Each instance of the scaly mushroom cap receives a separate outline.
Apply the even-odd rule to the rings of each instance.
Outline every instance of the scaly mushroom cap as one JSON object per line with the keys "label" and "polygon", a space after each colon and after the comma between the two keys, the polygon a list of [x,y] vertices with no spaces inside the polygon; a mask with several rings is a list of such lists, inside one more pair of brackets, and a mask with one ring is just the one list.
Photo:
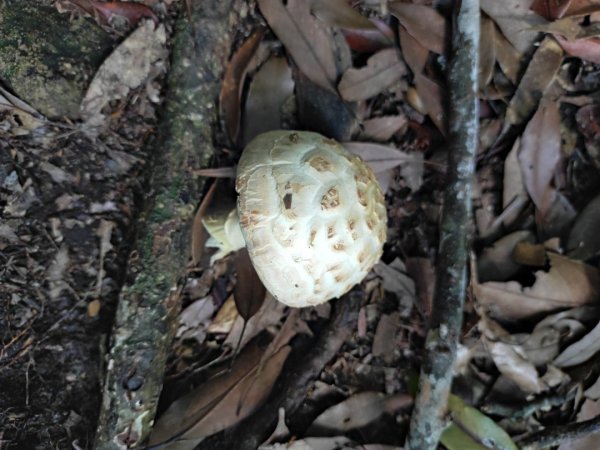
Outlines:
{"label": "scaly mushroom cap", "polygon": [[335,141],[316,133],[300,131],[272,131],[260,135],[249,143],[242,154],[238,167],[236,185],[240,223],[252,263],[265,286],[276,299],[290,306],[301,307],[319,304],[345,293],[362,280],[380,258],[386,237],[386,212],[383,195],[374,174],[359,157],[350,153]]}

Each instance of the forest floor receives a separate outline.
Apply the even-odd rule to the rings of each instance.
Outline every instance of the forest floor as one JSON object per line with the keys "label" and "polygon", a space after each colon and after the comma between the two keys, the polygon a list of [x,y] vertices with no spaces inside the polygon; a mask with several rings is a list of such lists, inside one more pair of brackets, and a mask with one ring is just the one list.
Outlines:
{"label": "forest floor", "polygon": [[[92,449],[97,428],[113,429],[104,409],[111,393],[105,378],[117,365],[116,388],[132,406],[148,383],[153,364],[166,368],[154,426],[112,431],[116,445],[97,448],[144,448],[138,441],[178,449],[401,449],[407,435],[438,272],[439,228],[448,154],[446,107],[452,1],[429,1],[261,0],[237,3],[236,20],[228,23],[227,54],[181,63],[172,55],[183,23],[192,28],[202,2],[166,0],[100,2],[89,0],[6,0],[0,6],[0,449]],[[578,435],[576,424],[600,418],[600,257],[600,27],[600,6],[595,1],[481,0],[479,91],[479,146],[474,166],[473,221],[468,225],[472,249],[464,322],[446,428],[440,445],[447,449],[526,448],[597,450],[599,434]],[[363,282],[342,298],[313,308],[290,309],[265,292],[248,262],[233,253],[213,262],[205,229],[235,205],[234,174],[241,150],[257,135],[275,129],[311,130],[338,141],[370,165],[385,195],[389,226],[383,256]],[[165,122],[174,111],[165,106],[172,67],[215,74],[207,99],[209,116],[188,118],[209,127],[213,152],[184,158],[161,145]],[[126,371],[111,350],[126,332],[117,313],[119,301],[140,315],[155,296],[166,299],[152,312],[162,315],[155,328],[162,338],[131,336],[147,346],[165,347],[165,361],[132,358]],[[159,259],[184,247],[166,274],[156,274],[146,255]],[[211,9],[205,7],[202,33],[211,33]],[[167,312],[171,295],[176,295],[173,321]],[[199,47],[194,52],[207,56],[212,50]],[[152,282],[139,287],[146,273]]]}

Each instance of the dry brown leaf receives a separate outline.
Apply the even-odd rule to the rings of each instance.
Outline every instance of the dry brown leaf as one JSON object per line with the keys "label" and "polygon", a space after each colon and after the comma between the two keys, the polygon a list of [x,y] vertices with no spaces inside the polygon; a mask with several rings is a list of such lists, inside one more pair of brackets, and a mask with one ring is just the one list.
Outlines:
{"label": "dry brown leaf", "polygon": [[521,68],[521,55],[505,37],[497,29],[495,33],[494,50],[498,64],[508,79],[515,85],[517,84]]}
{"label": "dry brown leaf", "polygon": [[337,70],[334,42],[329,31],[314,17],[310,13],[308,3],[298,0],[289,0],[286,7],[281,0],[257,0],[261,12],[273,30],[302,72],[314,83],[324,89],[334,91],[333,84],[337,77]]}
{"label": "dry brown leaf", "polygon": [[199,421],[203,417],[217,404],[221,401],[230,390],[256,369],[265,348],[252,344],[244,348],[229,371],[220,376],[210,379],[188,394],[175,401],[158,419],[155,424],[150,439],[150,444],[155,444],[165,441],[170,438],[179,435]]}
{"label": "dry brown leaf", "polygon": [[419,43],[415,38],[410,35],[406,29],[401,26],[399,28],[399,36],[403,58],[413,73],[414,74],[421,74],[428,58],[429,50]]}
{"label": "dry brown leaf", "polygon": [[597,232],[600,230],[600,195],[597,196],[581,211],[569,233],[566,246],[567,251],[569,256],[575,259],[585,260],[592,257],[600,252],[600,233]]}
{"label": "dry brown leaf", "polygon": [[519,264],[537,267],[543,267],[546,263],[546,248],[541,244],[535,244],[532,241],[528,242],[519,242],[514,248],[512,255],[513,260]]}
{"label": "dry brown leaf", "polygon": [[541,43],[531,59],[514,95],[510,102],[506,115],[507,123],[514,125],[519,125],[528,119],[534,113],[545,90],[551,85],[562,62],[563,56],[563,51],[553,38],[546,37]]}
{"label": "dry brown leaf", "polygon": [[407,272],[414,281],[415,283],[419,302],[418,305],[418,310],[427,317],[430,316],[435,286],[435,268],[430,258],[415,257],[413,258],[406,258],[406,264]]}
{"label": "dry brown leaf", "polygon": [[407,125],[408,121],[404,115],[395,115],[393,116],[387,116],[375,117],[364,121],[361,126],[363,126],[361,136],[368,140],[383,142],[390,140],[396,133],[403,132]]}
{"label": "dry brown leaf", "polygon": [[549,253],[550,267],[549,272],[539,271],[535,272],[536,282],[530,287],[524,287],[516,281],[504,282],[493,282],[479,283],[474,279],[473,290],[478,303],[487,310],[492,318],[508,321],[523,319],[562,308],[574,307],[595,302],[600,291],[600,272],[593,267],[557,254]]}
{"label": "dry brown leaf", "polygon": [[434,9],[428,6],[395,1],[388,4],[390,12],[395,16],[412,37],[429,50],[439,54],[443,54],[446,43],[447,26],[444,17]]}
{"label": "dry brown leaf", "polygon": [[356,29],[377,30],[376,26],[369,20],[357,11],[345,0],[309,0],[310,8],[314,15],[328,24],[334,27]]}
{"label": "dry brown leaf", "polygon": [[[154,22],[148,20],[139,27],[116,48],[103,63],[98,70],[89,86],[81,105],[81,114],[86,123],[93,128],[104,124],[105,118],[100,111],[111,101],[123,98],[128,94],[130,90],[138,87],[148,81],[152,67],[167,57],[166,42],[166,32],[163,25],[155,26]],[[124,66],[128,70],[123,70]]]}
{"label": "dry brown leaf", "polygon": [[195,214],[193,221],[191,235],[191,247],[192,265],[197,266],[201,260],[207,238],[206,230],[202,222],[206,213],[208,207],[211,203],[215,192],[216,191],[217,181],[215,180],[202,200]]}
{"label": "dry brown leaf", "polygon": [[507,156],[504,163],[503,196],[503,208],[507,208],[517,197],[526,197],[527,195],[524,183],[521,169],[519,165],[518,154],[520,147],[520,138],[517,138],[512,149]]}
{"label": "dry brown leaf", "polygon": [[348,101],[354,101],[365,100],[383,92],[387,89],[395,85],[406,73],[406,69],[404,64],[399,57],[396,49],[391,48],[379,51],[368,59],[367,65],[359,69],[353,68],[348,69],[342,76],[338,87],[341,97]]}
{"label": "dry brown leaf", "polygon": [[547,215],[555,199],[556,191],[552,184],[558,164],[561,158],[560,116],[557,104],[551,101],[542,101],[537,111],[527,125],[521,139],[520,148],[518,158],[525,186],[527,191],[543,218]]}
{"label": "dry brown leaf", "polygon": [[378,392],[372,392],[369,391],[356,394],[341,402],[327,409],[317,417],[311,426],[312,429],[328,430],[338,432],[346,432],[353,429],[363,427],[379,418],[382,414],[387,413],[392,414],[398,410],[408,407],[412,404],[412,399],[409,395],[402,393],[389,396]]}
{"label": "dry brown leaf", "polygon": [[[424,170],[423,155],[419,153],[408,154],[393,147],[377,144],[358,142],[347,142],[343,144],[346,149],[352,153],[360,156],[376,175],[383,174],[396,167],[400,166],[400,172],[406,183],[414,192],[419,189],[422,183],[422,179]],[[383,184],[381,188],[385,191]]]}
{"label": "dry brown leaf", "polygon": [[193,302],[182,311],[179,317],[179,327],[177,331],[176,336],[181,339],[194,339],[199,343],[204,342],[207,333],[207,329],[215,309],[212,296],[208,296]]}
{"label": "dry brown leaf", "polygon": [[482,90],[491,82],[495,68],[496,59],[495,50],[496,46],[495,41],[495,25],[493,21],[487,17],[482,16],[481,21],[479,56],[480,57],[478,79],[479,89]]}
{"label": "dry brown leaf", "polygon": [[207,333],[221,334],[225,334],[230,332],[235,321],[239,316],[233,297],[231,294],[223,304],[222,304],[214,318],[207,328]]}
{"label": "dry brown leaf", "polygon": [[392,46],[394,42],[394,33],[386,23],[377,19],[371,19],[372,23],[374,23],[377,29],[367,29],[345,28],[341,30],[349,47],[353,50],[360,53],[373,53],[384,48]]}
{"label": "dry brown leaf", "polygon": [[531,28],[546,23],[545,19],[528,9],[532,0],[505,0],[501,1],[493,0],[481,0],[481,9],[496,22],[504,35],[520,53],[526,53],[531,49],[536,38],[539,33]]}
{"label": "dry brown leaf", "polygon": [[399,330],[400,319],[400,315],[397,311],[391,314],[382,314],[376,328],[375,333],[373,338],[372,351],[373,356],[381,357],[386,364],[390,364],[396,358],[393,351],[397,349],[396,336]]}
{"label": "dry brown leaf", "polygon": [[254,76],[250,85],[244,109],[243,126],[243,140],[242,145],[244,146],[257,135],[264,132],[282,128],[281,112],[284,102],[293,94],[294,84],[291,71],[285,58],[273,56],[265,62]]}
{"label": "dry brown leaf", "polygon": [[600,321],[594,328],[581,339],[567,347],[554,361],[554,363],[558,368],[571,367],[580,364],[588,360],[600,351]]}
{"label": "dry brown leaf", "polygon": [[237,280],[234,290],[234,298],[237,309],[241,317],[248,320],[257,313],[265,300],[266,290],[254,268],[251,261],[246,248],[236,251],[234,262],[237,276]]}
{"label": "dry brown leaf", "polygon": [[230,141],[237,144],[240,125],[241,106],[240,106],[243,87],[250,63],[264,36],[264,30],[258,30],[251,35],[234,53],[226,68],[221,87],[219,98],[219,109],[229,135]]}
{"label": "dry brown leaf", "polygon": [[484,316],[479,322],[478,327],[482,334],[482,340],[486,348],[499,371],[518,386],[524,393],[535,394],[542,392],[546,388],[539,375],[534,365],[529,360],[525,351],[520,345],[503,342],[510,339],[509,333],[496,323]]}

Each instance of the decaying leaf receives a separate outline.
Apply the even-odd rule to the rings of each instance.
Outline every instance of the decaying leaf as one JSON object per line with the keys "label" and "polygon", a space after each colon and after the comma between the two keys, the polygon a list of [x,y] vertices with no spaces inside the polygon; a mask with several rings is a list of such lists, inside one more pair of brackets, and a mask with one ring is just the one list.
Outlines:
{"label": "decaying leaf", "polygon": [[397,410],[408,407],[412,404],[412,399],[409,395],[402,393],[389,396],[378,392],[361,392],[350,397],[344,401],[327,409],[317,417],[311,426],[311,429],[329,430],[337,432],[344,432],[367,425],[375,420],[385,413],[393,414]]}
{"label": "decaying leaf", "polygon": [[547,215],[555,199],[556,191],[552,184],[555,172],[561,156],[560,114],[556,103],[549,101],[542,101],[537,111],[527,125],[521,139],[520,148],[518,158],[526,189],[542,217]]}
{"label": "decaying leaf", "polygon": [[237,251],[235,257],[235,265],[237,276],[237,281],[234,290],[234,298],[237,309],[241,317],[248,320],[257,313],[265,300],[266,290],[254,268],[250,259],[246,248]]}
{"label": "decaying leaf", "polygon": [[553,38],[546,37],[540,44],[530,61],[528,66],[509,105],[506,115],[507,122],[513,125],[517,125],[521,124],[531,116],[538,106],[538,103],[546,89],[551,85],[562,62],[563,56],[563,51]]}
{"label": "decaying leaf", "polygon": [[405,27],[409,34],[422,45],[435,53],[443,54],[446,43],[446,22],[443,16],[434,9],[428,6],[409,3],[391,2],[389,6],[391,13],[398,18],[403,27]]}
{"label": "decaying leaf", "polygon": [[563,49],[568,55],[577,57],[596,64],[600,64],[600,39],[596,38],[582,38],[571,41],[556,34],[555,38]]}
{"label": "decaying leaf", "polygon": [[494,363],[501,373],[516,384],[524,392],[530,394],[537,394],[546,389],[533,363],[529,360],[526,352],[521,346],[515,343],[508,342],[510,337],[509,333],[498,324],[484,316],[479,322],[478,327],[482,334],[482,340]]}
{"label": "decaying leaf", "polygon": [[597,196],[581,211],[571,229],[567,240],[566,249],[570,258],[585,260],[592,257],[600,252],[600,233],[597,232],[600,230],[600,196]]}
{"label": "decaying leaf", "polygon": [[516,0],[506,0],[499,2],[496,0],[481,0],[481,9],[496,22],[504,35],[520,53],[526,53],[531,49],[538,34],[533,28],[547,22],[542,17],[529,10],[529,5],[530,1]]}
{"label": "decaying leaf", "polygon": [[207,329],[215,310],[214,304],[212,296],[208,296],[197,300],[192,303],[182,311],[179,317],[179,327],[177,331],[176,336],[181,339],[194,339],[199,343],[203,343],[207,333]]}
{"label": "decaying leaf", "polygon": [[592,330],[581,339],[568,347],[555,359],[554,363],[558,368],[575,366],[586,361],[596,354],[600,349],[600,323],[598,323]]}
{"label": "decaying leaf", "polygon": [[286,7],[281,0],[258,0],[258,4],[262,13],[270,26],[286,48],[302,72],[314,83],[324,89],[334,91],[333,84],[337,77],[337,70],[334,44],[329,31],[314,17],[310,13],[308,3],[298,0],[290,0]]}
{"label": "decaying leaf", "polygon": [[407,120],[404,115],[395,115],[393,116],[386,116],[376,117],[366,120],[362,124],[363,127],[361,135],[365,139],[383,142],[390,140],[395,133],[402,132],[406,128]]}
{"label": "decaying leaf", "polygon": [[391,314],[382,314],[377,325],[373,339],[372,349],[372,353],[374,356],[381,357],[386,364],[391,364],[395,358],[393,351],[397,349],[396,336],[399,330],[400,319],[400,315],[397,311]]}
{"label": "decaying leaf", "polygon": [[481,19],[480,43],[479,50],[479,59],[480,57],[478,80],[480,90],[483,90],[491,82],[495,68],[496,59],[495,50],[496,46],[495,42],[496,38],[495,36],[496,32],[495,25],[492,20],[484,16]]}
{"label": "decaying leaf", "polygon": [[376,26],[369,20],[357,11],[345,0],[309,0],[310,7],[313,14],[330,25],[341,28],[377,30]]}
{"label": "decaying leaf", "polygon": [[348,69],[343,75],[338,86],[340,94],[345,100],[350,101],[366,100],[382,92],[391,87],[401,79],[405,75],[406,71],[404,63],[400,59],[396,49],[391,48],[379,51],[368,59],[367,65],[359,69],[353,68]]}
{"label": "decaying leaf", "polygon": [[219,108],[227,129],[231,141],[237,144],[240,125],[241,108],[240,105],[243,86],[250,62],[256,51],[264,35],[264,30],[260,30],[255,32],[236,50],[226,68],[221,87],[219,99]]}
{"label": "decaying leaf", "polygon": [[250,140],[261,133],[282,128],[282,108],[286,100],[292,96],[294,88],[294,82],[292,78],[292,73],[285,58],[273,56],[264,63],[253,77],[249,89],[245,105],[243,119],[243,145],[247,144]]}
{"label": "decaying leaf", "polygon": [[[148,81],[152,68],[158,61],[166,59],[167,54],[166,45],[166,33],[163,24],[156,27],[153,21],[148,20],[141,25],[111,53],[98,70],[89,86],[81,105],[81,111],[82,117],[89,126],[101,126],[105,120],[101,110],[111,101],[124,98],[130,90],[138,87]],[[123,70],[124,66],[128,70]]]}
{"label": "decaying leaf", "polygon": [[540,271],[535,272],[536,282],[530,287],[524,287],[516,281],[479,283],[474,279],[473,290],[478,302],[489,312],[492,318],[509,321],[522,319],[534,316],[541,313],[553,311],[558,309],[584,305],[596,301],[597,294],[600,290],[600,273],[596,268],[554,253],[548,253],[551,268],[548,272]]}
{"label": "decaying leaf", "polygon": [[519,165],[518,155],[520,148],[520,139],[517,137],[512,149],[507,156],[504,163],[503,197],[503,208],[507,208],[516,198],[527,195],[524,183],[521,169]]}

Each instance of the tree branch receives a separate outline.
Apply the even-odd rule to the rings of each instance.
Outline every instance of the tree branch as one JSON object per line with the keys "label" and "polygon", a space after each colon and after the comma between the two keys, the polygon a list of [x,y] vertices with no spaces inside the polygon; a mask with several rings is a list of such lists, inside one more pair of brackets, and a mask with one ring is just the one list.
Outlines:
{"label": "tree branch", "polygon": [[467,267],[469,248],[468,231],[471,220],[471,197],[474,162],[478,139],[478,54],[480,26],[479,0],[463,0],[455,2],[453,13],[452,50],[448,81],[450,95],[449,108],[448,186],[445,192],[441,224],[437,279],[430,326],[425,345],[425,357],[421,369],[418,392],[405,448],[409,450],[436,450],[441,433],[446,425],[447,402],[453,376],[453,367],[462,326],[463,310],[467,281]]}

